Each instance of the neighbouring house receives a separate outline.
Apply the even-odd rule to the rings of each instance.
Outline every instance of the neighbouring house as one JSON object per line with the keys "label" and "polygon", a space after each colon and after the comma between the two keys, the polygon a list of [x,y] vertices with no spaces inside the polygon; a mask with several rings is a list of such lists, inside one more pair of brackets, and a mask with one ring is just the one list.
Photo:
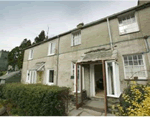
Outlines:
{"label": "neighbouring house", "polygon": [[7,70],[8,62],[8,57],[9,51],[1,50],[0,53],[0,71],[4,71]]}
{"label": "neighbouring house", "polygon": [[137,6],[109,16],[87,24],[80,23],[76,28],[66,32],[53,37],[49,39],[26,48],[24,55],[23,67],[22,72],[22,83],[40,83],[50,85],[66,86],[71,88],[71,91],[76,94],[76,106],[77,108],[83,105],[83,96],[81,92],[86,92],[87,97],[91,98],[95,97],[99,98],[103,98],[105,101],[105,111],[110,109],[112,104],[118,101],[119,98],[124,89],[130,81],[135,80],[139,83],[143,84],[147,83],[150,78],[150,74],[149,70],[150,64],[150,2],[140,3],[144,1],[139,1]]}
{"label": "neighbouring house", "polygon": [[21,82],[21,71],[15,71],[13,72],[4,74],[6,75],[0,76],[0,84],[11,83],[17,82]]}

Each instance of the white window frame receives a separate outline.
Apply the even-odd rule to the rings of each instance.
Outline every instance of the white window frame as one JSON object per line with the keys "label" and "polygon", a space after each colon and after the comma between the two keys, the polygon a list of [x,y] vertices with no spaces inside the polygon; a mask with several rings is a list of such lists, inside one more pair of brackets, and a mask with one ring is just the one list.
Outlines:
{"label": "white window frame", "polygon": [[[110,97],[114,97],[119,98],[119,97],[121,94],[120,84],[119,73],[119,68],[118,64],[114,61],[105,61],[106,76],[107,91],[107,96]],[[110,85],[108,85],[110,82],[108,74],[108,68],[107,70],[108,66],[107,64],[111,62],[112,64],[113,78],[114,93],[115,94],[111,94],[110,91]]]}
{"label": "white window frame", "polygon": [[[54,85],[54,73],[55,73],[54,69],[47,69],[47,84],[50,85]],[[54,71],[53,76],[53,82],[49,82],[49,78],[50,74],[49,73],[50,71]]]}
{"label": "white window frame", "polygon": [[[119,29],[119,33],[120,35],[128,34],[128,33],[138,32],[139,30],[138,20],[137,20],[136,12],[135,11],[134,12],[133,11],[122,15],[118,16],[118,29]],[[132,23],[130,22],[129,21],[131,21],[131,17],[130,17],[130,20],[127,20],[127,19],[125,20],[127,24],[124,24],[122,23],[120,24],[120,19],[126,18],[129,15],[131,16],[132,14],[134,14],[135,22],[132,22]],[[120,27],[124,28],[123,27],[127,27],[124,30],[131,30],[127,32],[120,32]],[[136,26],[136,28],[134,27],[136,29],[132,30],[133,29],[133,25],[135,25]],[[123,21],[123,20],[122,20]],[[127,21],[128,21],[128,22]],[[127,28],[128,27],[128,28]],[[132,27],[132,28],[131,27]]]}
{"label": "white window frame", "polygon": [[[76,90],[76,65],[73,61],[71,64],[71,77],[73,75],[74,77],[73,81],[74,79],[74,91],[73,91],[75,94]],[[80,72],[81,67],[79,64],[79,86],[78,84],[79,88],[78,93],[82,92],[81,91],[81,72],[80,74],[81,70]],[[83,91],[85,89],[84,84],[84,67],[82,67],[82,85]],[[74,66],[74,70],[73,69],[73,64]],[[72,72],[74,71],[75,72],[74,73]]]}
{"label": "white window frame", "polygon": [[[35,70],[27,70],[27,72],[26,83],[33,84],[35,84],[37,81],[37,71]],[[28,76],[28,74],[29,74],[29,75]]]}
{"label": "white window frame", "polygon": [[49,43],[48,52],[48,56],[54,55],[55,54],[55,50],[56,46],[55,42],[51,42]]}
{"label": "white window frame", "polygon": [[[81,30],[77,30],[79,31],[76,31],[72,33],[71,42],[71,46],[74,46],[82,44],[81,43]],[[74,36],[77,35],[79,36]],[[76,37],[76,38],[75,39],[75,37]]]}
{"label": "white window frame", "polygon": [[33,58],[34,51],[35,50],[31,49],[29,51],[29,56],[28,60],[32,60]]}
{"label": "white window frame", "polygon": [[[135,56],[142,55],[143,63],[143,65],[140,65],[144,67],[145,71],[145,77],[139,77],[138,75],[138,79],[147,79],[148,76],[146,66],[145,60],[145,56],[142,54],[132,54],[130,55],[123,55],[122,57],[124,69],[124,73],[125,79],[129,80],[129,78],[127,78],[125,66],[124,60],[124,56],[132,56],[137,55]],[[140,66],[139,64],[138,66]],[[133,79],[132,77],[131,79]],[[134,75],[133,76],[134,78]]]}

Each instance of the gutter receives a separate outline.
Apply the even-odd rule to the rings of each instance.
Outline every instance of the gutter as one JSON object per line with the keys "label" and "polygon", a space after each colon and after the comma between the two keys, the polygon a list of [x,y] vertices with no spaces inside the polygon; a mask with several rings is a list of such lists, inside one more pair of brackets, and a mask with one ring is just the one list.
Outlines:
{"label": "gutter", "polygon": [[[140,10],[145,8],[150,7],[150,2],[147,2],[147,3],[137,6],[133,7],[123,11],[116,13],[106,17],[100,19],[92,22],[90,23],[85,24],[83,27],[80,28],[82,29],[95,25],[108,20],[107,19],[107,18],[112,19],[117,17],[118,16],[131,11],[136,10]],[[59,36],[60,37],[68,34],[78,29],[79,28],[75,28],[73,29],[68,31],[60,34],[58,35],[48,39],[49,40],[43,41],[41,42],[30,46],[22,50],[25,50],[33,47],[41,44],[49,41],[55,39]]]}

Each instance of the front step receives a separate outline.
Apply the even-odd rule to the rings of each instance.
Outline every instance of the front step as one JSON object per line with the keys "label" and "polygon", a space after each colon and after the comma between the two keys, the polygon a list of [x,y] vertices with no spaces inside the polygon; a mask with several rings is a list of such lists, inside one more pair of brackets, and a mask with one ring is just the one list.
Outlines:
{"label": "front step", "polygon": [[96,101],[104,101],[104,98],[95,97],[91,97],[91,100]]}
{"label": "front step", "polygon": [[81,108],[91,109],[89,110],[91,110],[104,113],[105,111],[105,109],[103,108],[98,108],[85,105]]}

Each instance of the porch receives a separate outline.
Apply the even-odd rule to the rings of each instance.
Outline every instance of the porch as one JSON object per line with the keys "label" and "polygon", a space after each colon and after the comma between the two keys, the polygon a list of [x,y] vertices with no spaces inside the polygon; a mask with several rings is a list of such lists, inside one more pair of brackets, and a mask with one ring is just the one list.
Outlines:
{"label": "porch", "polygon": [[[95,111],[105,113],[106,116],[108,108],[107,96],[108,97],[119,97],[120,95],[120,88],[118,65],[116,61],[117,55],[116,50],[115,52],[111,50],[103,51],[96,50],[98,51],[90,52],[86,53],[82,59],[77,61],[76,64],[75,84],[76,92],[75,91],[76,99],[76,109],[80,108],[81,107],[94,110]],[[85,95],[84,92],[86,92],[86,96],[88,97],[83,96]],[[117,88],[118,86],[118,90]]]}

